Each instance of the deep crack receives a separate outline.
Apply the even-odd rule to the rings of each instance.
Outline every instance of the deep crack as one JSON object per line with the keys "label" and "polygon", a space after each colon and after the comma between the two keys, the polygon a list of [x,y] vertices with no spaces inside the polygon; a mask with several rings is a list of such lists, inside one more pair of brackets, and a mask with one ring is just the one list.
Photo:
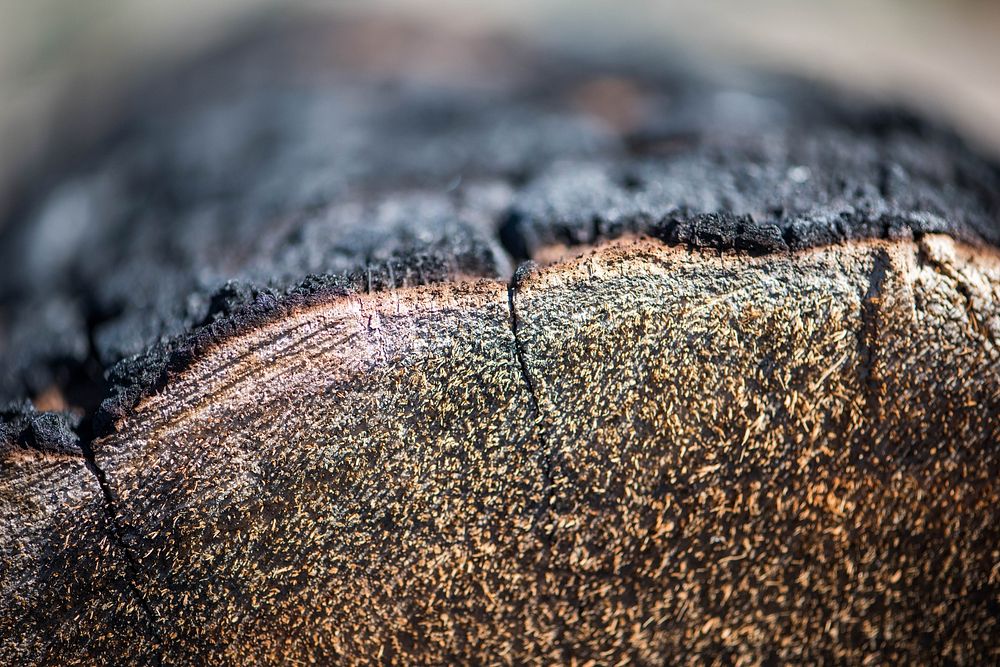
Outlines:
{"label": "deep crack", "polygon": [[525,262],[517,268],[508,284],[508,301],[510,326],[514,342],[514,349],[522,377],[528,389],[533,411],[539,416],[539,405],[534,383],[529,372],[522,345],[518,332],[520,324],[515,305],[516,292],[519,284],[536,266],[533,262]]}
{"label": "deep crack", "polygon": [[[551,494],[555,487],[555,481],[552,469],[553,450],[548,446],[544,434],[545,425],[538,398],[536,386],[529,371],[521,339],[519,335],[521,322],[517,315],[516,294],[521,283],[536,267],[535,263],[530,261],[522,264],[516,269],[508,285],[508,297],[509,319],[514,345],[515,354],[522,379],[528,390],[533,415],[536,419],[539,444],[537,462],[541,472],[543,485],[541,500],[535,515],[534,523],[537,529],[542,519],[548,512],[551,506]],[[550,548],[543,551],[547,563],[550,556],[552,537],[543,530],[538,530],[543,542]]]}
{"label": "deep crack", "polygon": [[[113,493],[104,470],[97,464],[95,455],[90,442],[86,440],[81,440],[80,447],[86,461],[86,467],[95,476],[103,496],[103,514],[109,538],[122,557],[127,575],[125,582],[129,591],[146,616],[150,631],[157,642],[158,648],[163,646],[163,636],[160,631],[158,618],[136,582],[140,579],[141,567],[122,537]],[[162,656],[157,653],[157,664],[162,664]]]}
{"label": "deep crack", "polygon": [[860,311],[861,326],[858,332],[858,347],[861,360],[860,374],[866,400],[866,417],[873,423],[879,422],[880,400],[880,385],[878,376],[875,370],[875,348],[879,333],[879,316],[881,308],[882,294],[890,265],[890,259],[886,250],[880,249],[875,253],[866,293],[862,297]]}

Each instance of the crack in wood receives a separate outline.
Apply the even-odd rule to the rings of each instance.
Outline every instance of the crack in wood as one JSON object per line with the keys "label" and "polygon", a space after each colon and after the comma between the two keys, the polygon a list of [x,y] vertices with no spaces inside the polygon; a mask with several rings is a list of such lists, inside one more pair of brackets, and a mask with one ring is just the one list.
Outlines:
{"label": "crack in wood", "polygon": [[[121,555],[126,575],[125,583],[130,594],[142,610],[147,619],[149,629],[155,640],[159,652],[164,644],[160,625],[161,621],[137,583],[141,578],[142,569],[138,560],[123,539],[113,492],[106,473],[98,464],[90,442],[82,441],[81,446],[87,469],[94,475],[102,492],[103,500],[102,506],[105,529],[112,544]],[[155,659],[157,665],[163,664],[163,656],[158,652]]]}
{"label": "crack in wood", "polygon": [[861,324],[857,334],[859,355],[861,360],[860,371],[860,378],[866,400],[865,417],[873,423],[878,422],[881,403],[881,384],[876,369],[876,346],[879,339],[879,318],[881,310],[884,288],[891,262],[888,253],[883,249],[879,249],[874,255],[866,292],[862,297],[859,315]]}
{"label": "crack in wood", "polygon": [[539,536],[546,548],[542,550],[547,566],[551,553],[552,537],[540,524],[551,508],[551,497],[556,485],[552,469],[552,463],[555,453],[548,445],[544,434],[545,419],[541,410],[535,383],[530,373],[520,333],[521,327],[521,320],[518,315],[516,300],[518,289],[524,280],[537,266],[533,261],[527,261],[518,266],[508,284],[508,303],[510,328],[513,336],[514,351],[521,377],[528,391],[532,410],[536,425],[525,437],[526,440],[533,432],[537,434],[539,440],[537,461],[542,477],[542,495],[533,522]]}

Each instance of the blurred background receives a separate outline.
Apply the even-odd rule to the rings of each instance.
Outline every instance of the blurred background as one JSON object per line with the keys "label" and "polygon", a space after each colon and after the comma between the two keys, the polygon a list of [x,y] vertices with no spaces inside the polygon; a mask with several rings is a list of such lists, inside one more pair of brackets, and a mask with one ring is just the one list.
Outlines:
{"label": "blurred background", "polygon": [[268,0],[130,0],[0,0],[0,215],[7,207],[13,189],[32,179],[52,156],[73,153],[114,124],[116,107],[135,81],[148,72],[189,58],[247,27],[304,13],[386,13],[463,32],[496,32],[544,40],[682,48],[705,62],[737,62],[802,75],[910,106],[954,126],[980,149],[1000,156],[1000,2],[989,0],[691,0],[507,0],[500,2],[445,0],[372,0],[329,3]]}

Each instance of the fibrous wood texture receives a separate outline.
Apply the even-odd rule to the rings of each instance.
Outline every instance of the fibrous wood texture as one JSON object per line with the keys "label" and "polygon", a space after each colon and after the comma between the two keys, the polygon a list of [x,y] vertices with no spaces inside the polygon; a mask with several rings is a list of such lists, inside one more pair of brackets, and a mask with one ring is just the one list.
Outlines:
{"label": "fibrous wood texture", "polygon": [[809,87],[758,80],[739,91],[671,71],[649,55],[615,62],[482,40],[439,42],[438,60],[423,61],[420,34],[379,22],[283,31],[251,40],[171,87],[168,111],[149,112],[80,170],[45,191],[7,238],[3,395],[18,400],[1,415],[0,661],[25,664],[160,663],[170,664],[640,662],[987,662],[997,657],[1000,614],[1000,267],[997,169],[949,135],[907,116],[840,103]]}

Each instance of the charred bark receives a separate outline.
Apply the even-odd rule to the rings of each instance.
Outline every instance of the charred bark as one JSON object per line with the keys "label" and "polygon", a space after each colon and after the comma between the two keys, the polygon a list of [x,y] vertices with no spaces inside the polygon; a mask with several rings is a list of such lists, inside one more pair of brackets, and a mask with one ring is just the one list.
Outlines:
{"label": "charred bark", "polygon": [[394,25],[355,23],[289,28],[256,37],[180,75],[138,103],[131,123],[3,228],[0,314],[0,436],[0,662],[14,664],[368,662],[673,662],[690,655],[718,661],[989,661],[998,647],[1000,484],[1000,170],[945,131],[908,115],[841,100],[802,84],[747,74],[745,89],[728,89],[648,54],[599,65],[587,54],[487,41],[439,41],[436,62],[421,61],[423,35]]}

